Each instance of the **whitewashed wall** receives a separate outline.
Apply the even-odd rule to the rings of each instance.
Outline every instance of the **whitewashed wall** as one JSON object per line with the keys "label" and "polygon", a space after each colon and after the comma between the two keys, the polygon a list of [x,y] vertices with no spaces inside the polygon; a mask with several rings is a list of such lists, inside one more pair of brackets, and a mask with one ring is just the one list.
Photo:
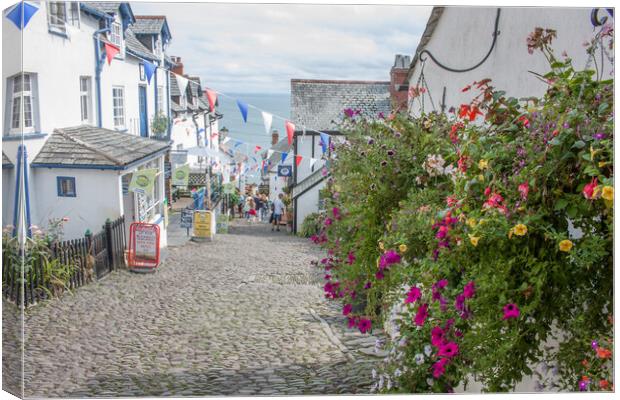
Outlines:
{"label": "whitewashed wall", "polygon": [[[593,28],[590,22],[590,8],[502,8],[498,28],[500,32],[496,45],[486,62],[476,69],[465,73],[453,73],[440,68],[428,57],[423,71],[436,109],[440,110],[443,88],[446,87],[446,113],[451,106],[457,108],[464,103],[469,103],[476,93],[471,91],[462,94],[461,89],[472,82],[488,78],[493,80],[492,85],[499,90],[505,90],[509,97],[542,96],[547,86],[527,70],[543,74],[549,71],[549,66],[544,56],[536,50],[531,56],[527,51],[526,38],[537,27],[556,29],[558,38],[552,44],[559,58],[564,50],[574,61],[576,68],[584,68],[586,61],[584,42],[593,38]],[[491,45],[497,8],[477,7],[447,7],[442,14],[431,38],[426,47],[441,63],[453,68],[468,68],[478,63],[486,54]],[[410,87],[416,85],[421,69],[421,63],[418,61],[410,79]],[[421,107],[417,100],[413,100],[411,111],[412,115],[420,115]],[[433,111],[428,97],[425,95],[425,112]],[[606,78],[610,77],[611,68],[608,63],[604,69]]]}
{"label": "whitewashed wall", "polygon": [[[305,137],[300,136],[296,136],[297,144],[297,154],[303,157],[301,164],[297,168],[297,183],[301,182],[305,178],[322,167],[324,165],[325,161],[321,159],[322,155],[322,148],[319,135],[306,134]],[[310,166],[310,158],[319,159],[313,166],[313,170]],[[314,154],[312,150],[314,146]]]}
{"label": "whitewashed wall", "polygon": [[[82,237],[88,228],[94,233],[99,232],[107,218],[114,219],[122,215],[121,181],[117,171],[59,168],[52,169],[44,168],[33,168],[31,174],[31,190],[30,194],[31,204],[31,224],[46,228],[50,218],[57,218],[68,217],[69,221],[64,226],[65,239],[70,239]],[[57,190],[57,176],[64,176],[75,177],[76,189],[76,197],[59,197]]]}
{"label": "whitewashed wall", "polygon": [[297,198],[297,212],[296,225],[298,230],[300,229],[301,225],[308,214],[318,211],[319,197],[319,193],[325,186],[326,182],[323,181],[302,195]]}
{"label": "whitewashed wall", "polygon": [[16,168],[3,168],[2,171],[2,226],[11,225],[13,224],[13,207],[15,191],[15,182]]}

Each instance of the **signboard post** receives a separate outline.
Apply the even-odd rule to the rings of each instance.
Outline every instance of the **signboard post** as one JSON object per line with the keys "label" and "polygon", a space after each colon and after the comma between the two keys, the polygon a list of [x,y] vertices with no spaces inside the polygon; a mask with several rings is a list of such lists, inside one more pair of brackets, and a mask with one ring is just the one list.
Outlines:
{"label": "signboard post", "polygon": [[193,216],[193,240],[212,240],[212,233],[211,229],[212,221],[212,215],[211,211],[199,210],[195,210]]}
{"label": "signboard post", "polygon": [[130,225],[128,265],[130,270],[140,272],[154,272],[160,261],[160,250],[159,245],[160,233],[160,229],[158,225],[145,223],[135,222]]}

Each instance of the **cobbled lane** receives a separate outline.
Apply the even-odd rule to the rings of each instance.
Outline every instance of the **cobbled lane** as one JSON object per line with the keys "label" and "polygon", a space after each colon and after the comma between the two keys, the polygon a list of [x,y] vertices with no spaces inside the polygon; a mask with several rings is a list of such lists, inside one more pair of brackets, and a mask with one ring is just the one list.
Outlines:
{"label": "cobbled lane", "polygon": [[336,304],[331,304],[323,297],[321,272],[309,264],[321,254],[306,241],[280,232],[272,233],[265,224],[251,225],[236,221],[227,235],[217,235],[214,242],[190,243],[168,249],[166,260],[155,274],[136,274],[125,271],[114,272],[101,281],[81,288],[73,294],[32,307],[25,316],[25,393],[27,397],[179,396],[368,393],[371,385],[371,370],[384,352],[375,349],[376,337],[347,330],[345,320]]}

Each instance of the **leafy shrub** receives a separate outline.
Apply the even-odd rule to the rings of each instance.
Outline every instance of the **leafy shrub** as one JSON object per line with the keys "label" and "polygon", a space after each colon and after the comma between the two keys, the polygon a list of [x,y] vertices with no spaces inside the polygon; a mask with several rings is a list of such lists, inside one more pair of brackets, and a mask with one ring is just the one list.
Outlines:
{"label": "leafy shrub", "polygon": [[318,213],[310,213],[305,217],[300,229],[298,235],[302,237],[310,237],[314,235],[318,234],[321,229],[323,217]]}

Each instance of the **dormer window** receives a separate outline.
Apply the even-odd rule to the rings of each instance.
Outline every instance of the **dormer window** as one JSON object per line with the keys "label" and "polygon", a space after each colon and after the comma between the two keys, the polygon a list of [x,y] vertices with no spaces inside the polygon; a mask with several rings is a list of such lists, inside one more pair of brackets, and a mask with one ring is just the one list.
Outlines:
{"label": "dormer window", "polygon": [[122,33],[121,24],[117,22],[113,22],[111,25],[111,29],[108,35],[108,39],[109,39],[111,43],[115,45],[120,49],[122,45]]}

